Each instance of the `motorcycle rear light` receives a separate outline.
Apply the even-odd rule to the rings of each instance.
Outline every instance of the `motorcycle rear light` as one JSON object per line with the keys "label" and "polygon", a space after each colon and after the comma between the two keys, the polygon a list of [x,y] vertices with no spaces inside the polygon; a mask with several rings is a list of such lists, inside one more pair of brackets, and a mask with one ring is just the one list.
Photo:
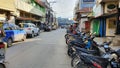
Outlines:
{"label": "motorcycle rear light", "polygon": [[5,46],[5,44],[4,43],[0,43],[0,48],[4,48]]}
{"label": "motorcycle rear light", "polygon": [[101,65],[100,65],[95,62],[93,62],[93,65],[98,68],[102,68]]}

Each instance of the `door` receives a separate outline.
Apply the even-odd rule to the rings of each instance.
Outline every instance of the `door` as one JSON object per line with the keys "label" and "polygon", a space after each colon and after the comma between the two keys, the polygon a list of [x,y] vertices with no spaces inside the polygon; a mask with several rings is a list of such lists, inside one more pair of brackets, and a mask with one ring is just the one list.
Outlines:
{"label": "door", "polygon": [[85,29],[88,33],[90,30],[90,23],[91,22],[87,21],[85,23]]}
{"label": "door", "polygon": [[115,22],[117,21],[116,18],[109,18],[108,20],[107,18],[107,23],[106,32],[106,36],[115,36],[116,28],[117,23]]}
{"label": "door", "polygon": [[95,31],[96,35],[99,35],[99,28],[100,24],[98,20],[94,20],[93,25],[93,34]]}
{"label": "door", "polygon": [[20,37],[19,35],[19,31],[16,29],[16,25],[14,24],[9,24],[9,28],[10,26],[12,33],[13,31],[13,37],[14,41],[19,41]]}
{"label": "door", "polygon": [[23,39],[25,34],[25,31],[18,26],[16,24],[16,28],[18,35],[17,34],[18,38],[19,36],[18,41]]}

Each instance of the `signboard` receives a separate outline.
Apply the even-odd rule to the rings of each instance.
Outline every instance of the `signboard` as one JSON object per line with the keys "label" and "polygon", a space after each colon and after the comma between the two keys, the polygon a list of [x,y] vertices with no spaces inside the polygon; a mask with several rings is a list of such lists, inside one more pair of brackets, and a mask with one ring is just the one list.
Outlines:
{"label": "signboard", "polygon": [[107,13],[117,13],[117,5],[115,3],[111,3],[106,5],[107,7]]}
{"label": "signboard", "polygon": [[83,2],[94,2],[96,0],[83,0]]}

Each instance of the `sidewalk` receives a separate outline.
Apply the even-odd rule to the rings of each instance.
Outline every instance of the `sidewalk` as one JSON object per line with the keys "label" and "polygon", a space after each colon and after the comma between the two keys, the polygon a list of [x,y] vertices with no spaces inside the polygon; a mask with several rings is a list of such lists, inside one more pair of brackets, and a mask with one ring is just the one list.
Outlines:
{"label": "sidewalk", "polygon": [[103,42],[112,40],[112,44],[110,46],[114,49],[120,49],[120,35],[119,37],[117,36],[115,37],[97,37],[94,39],[98,44],[102,44]]}

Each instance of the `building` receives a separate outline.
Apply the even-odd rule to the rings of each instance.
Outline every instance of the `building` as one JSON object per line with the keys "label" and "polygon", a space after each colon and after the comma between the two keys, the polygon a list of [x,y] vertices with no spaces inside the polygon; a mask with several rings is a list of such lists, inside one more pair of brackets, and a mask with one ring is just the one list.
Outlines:
{"label": "building", "polygon": [[[94,28],[92,27],[97,27],[96,30],[92,29],[91,28],[92,32],[97,32],[98,35],[102,37],[105,36],[115,36],[115,33],[118,33],[116,32],[117,28],[118,16],[118,8],[117,10],[118,4],[118,0],[113,0],[115,1],[111,0],[100,0],[102,1],[98,0],[97,1],[97,2],[93,9],[93,14],[94,18],[92,18],[92,23],[96,24],[90,27]],[[97,10],[99,11],[96,11]]]}
{"label": "building", "polygon": [[54,11],[53,11],[51,6],[49,2],[46,0],[41,0],[45,5],[46,6],[45,11],[46,9],[46,17],[45,15],[46,19],[45,23],[49,26],[54,27],[55,23],[57,26],[57,21],[56,23],[57,19],[56,21],[56,15]]}
{"label": "building", "polygon": [[[15,17],[16,15],[16,24],[22,23],[22,22],[26,23],[31,22],[37,24],[35,25],[39,25],[41,21],[44,21],[45,13],[45,7],[43,3],[39,0],[15,0],[15,4],[16,10],[15,15],[16,13]],[[21,6],[22,4],[22,8]]]}
{"label": "building", "polygon": [[[12,14],[15,10],[14,0],[1,0],[0,5],[0,20],[5,20],[3,21],[8,20],[14,19],[12,15]],[[7,4],[7,5],[6,6],[6,4]],[[13,20],[13,22],[14,22],[14,21]]]}
{"label": "building", "polygon": [[18,25],[20,23],[26,23],[30,22],[35,24],[39,26],[40,24],[40,22],[45,21],[45,12],[46,14],[45,5],[39,0],[1,0],[0,5],[0,19],[2,19],[6,20],[10,23],[14,23]]}
{"label": "building", "polygon": [[92,9],[96,2],[96,0],[78,0],[76,4],[74,15],[75,14],[74,16],[76,17],[74,18],[78,23],[79,21],[80,27],[79,25],[80,31],[87,30],[85,31],[90,31],[90,21],[89,23],[87,15],[92,12]]}

